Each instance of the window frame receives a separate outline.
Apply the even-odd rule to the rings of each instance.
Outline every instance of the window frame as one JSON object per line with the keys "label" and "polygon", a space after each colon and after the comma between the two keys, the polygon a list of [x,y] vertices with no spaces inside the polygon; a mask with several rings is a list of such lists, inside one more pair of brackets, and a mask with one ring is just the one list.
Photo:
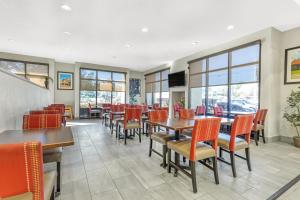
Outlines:
{"label": "window frame", "polygon": [[[29,81],[35,85],[40,87],[42,88],[49,89],[49,63],[34,62],[30,61],[16,60],[12,59],[0,58],[0,61],[14,62],[19,63],[23,63],[24,65],[24,76],[19,74],[13,73],[9,71],[6,72],[11,73],[19,77],[25,78],[25,79]],[[47,67],[47,76],[39,75],[34,75],[27,73],[27,64],[39,65],[43,65]],[[45,86],[45,87],[39,85],[31,81],[27,76],[36,77],[41,77],[46,79],[48,83]]]}
{"label": "window frame", "polygon": [[[191,94],[190,77],[197,74],[201,74],[206,73],[205,78],[206,78],[205,82],[205,86],[201,86],[201,87],[205,87],[205,98],[206,114],[211,114],[209,113],[208,112],[208,88],[211,87],[218,86],[222,86],[220,85],[214,85],[210,86],[209,83],[208,76],[209,78],[209,73],[212,72],[223,70],[227,69],[227,84],[223,85],[228,87],[227,95],[227,99],[228,117],[231,110],[231,86],[234,85],[258,83],[258,109],[260,108],[261,84],[261,54],[262,44],[261,40],[258,40],[251,42],[238,46],[218,52],[199,58],[192,60],[188,62],[189,66],[188,68],[189,70],[189,82],[188,89],[189,93],[188,95],[189,99],[188,103],[189,109],[191,106]],[[249,66],[251,65],[257,65],[258,67],[258,80],[253,82],[237,83],[231,83],[232,77],[232,69]],[[259,45],[258,61],[240,64],[238,65],[232,65],[232,53],[233,51],[249,47],[255,45]],[[226,68],[224,68],[209,70],[209,58],[212,57],[223,54],[224,54],[227,53],[228,55],[228,64]],[[206,71],[199,73],[190,74],[190,64],[196,62],[197,62],[202,60],[206,62]]]}
{"label": "window frame", "polygon": [[[124,105],[126,102],[127,93],[126,95],[127,84],[126,77],[127,79],[127,72],[113,71],[99,69],[87,68],[81,67],[79,70],[79,110],[81,109],[80,102],[81,104],[81,99],[80,95],[81,89],[81,81],[84,80],[89,80],[96,81],[96,90],[95,88],[96,96],[96,101],[95,103],[97,109],[98,105],[98,92],[102,91],[111,93],[110,98],[110,103],[113,104],[112,99],[113,101],[113,93],[116,92],[120,92],[118,91],[114,91],[113,84],[114,83],[124,83],[125,87],[125,91],[123,91],[125,95],[125,100]],[[81,75],[81,70],[89,70],[94,71],[96,72],[96,76],[95,79],[91,78],[83,78]],[[98,84],[101,82],[110,82],[112,85],[112,89],[111,91],[101,90],[98,88]],[[110,72],[111,74],[111,80],[108,80],[98,79],[98,72]],[[114,81],[113,78],[113,73],[119,73],[124,74],[124,81]]]}
{"label": "window frame", "polygon": [[[151,84],[151,88],[152,102],[153,105],[154,101],[154,93],[158,93],[157,92],[153,92],[153,85],[154,83],[158,83],[159,81],[160,85],[159,91],[160,99],[159,104],[161,108],[162,104],[162,93],[167,91],[162,91],[162,85],[163,81],[168,81],[168,78],[164,79],[162,79],[163,75],[162,77],[163,72],[168,71],[168,75],[170,72],[170,68],[167,68],[160,70],[146,74],[144,75],[145,79],[145,100],[148,105],[147,99],[146,97],[148,92],[146,91],[147,85],[147,84]],[[158,74],[156,73],[160,73],[160,79],[157,81],[155,81],[155,78],[153,81],[147,82],[147,78],[145,77],[150,76],[154,74]],[[170,100],[169,98],[168,103]],[[169,94],[169,89],[168,92]],[[170,97],[170,94],[169,95]]]}

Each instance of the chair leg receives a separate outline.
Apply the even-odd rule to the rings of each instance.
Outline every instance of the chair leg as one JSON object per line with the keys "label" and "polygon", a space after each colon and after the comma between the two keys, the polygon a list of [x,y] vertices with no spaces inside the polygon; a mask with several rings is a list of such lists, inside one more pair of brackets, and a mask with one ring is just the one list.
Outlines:
{"label": "chair leg", "polygon": [[192,180],[193,192],[196,193],[197,193],[197,187],[196,176],[196,172],[195,161],[190,161],[190,166],[191,170]]}
{"label": "chair leg", "polygon": [[119,125],[117,121],[116,123],[116,139],[117,139],[119,132]]}
{"label": "chair leg", "polygon": [[149,157],[151,157],[152,153],[153,140],[150,138],[149,149]]}
{"label": "chair leg", "polygon": [[254,139],[255,139],[256,146],[258,146],[258,142],[259,132],[257,130],[254,135]]}
{"label": "chair leg", "polygon": [[56,191],[59,193],[61,190],[61,162],[57,162],[57,187]]}
{"label": "chair leg", "polygon": [[213,168],[215,180],[216,185],[217,184],[219,184],[218,167],[217,166],[217,157],[213,157],[215,158],[212,158],[213,162]]}
{"label": "chair leg", "polygon": [[236,172],[235,161],[235,157],[234,152],[231,151],[230,153],[231,165],[232,169],[233,177],[236,177]]}
{"label": "chair leg", "polygon": [[167,147],[167,145],[163,145],[163,153],[162,151],[163,157],[163,168],[166,168],[166,164],[167,166],[166,161]]}
{"label": "chair leg", "polygon": [[262,133],[263,143],[265,144],[266,143],[265,138],[264,129],[262,129]]}
{"label": "chair leg", "polygon": [[171,149],[168,149],[168,155],[167,153],[168,159],[168,173],[171,173],[171,167],[170,163],[171,159]]}
{"label": "chair leg", "polygon": [[54,193],[55,188],[53,188],[51,193],[50,200],[55,200],[55,191]]}
{"label": "chair leg", "polygon": [[138,128],[139,140],[140,144],[141,142],[141,128]]}
{"label": "chair leg", "polygon": [[221,147],[219,147],[219,157],[222,158],[223,156],[223,152]]}
{"label": "chair leg", "polygon": [[124,135],[125,145],[127,144],[127,140],[128,130],[126,130],[128,129],[124,130],[124,134],[126,135]]}
{"label": "chair leg", "polygon": [[247,163],[248,169],[249,171],[253,170],[251,168],[250,155],[250,149],[248,148],[245,149]]}
{"label": "chair leg", "polygon": [[185,164],[186,160],[186,157],[183,156],[182,160]]}

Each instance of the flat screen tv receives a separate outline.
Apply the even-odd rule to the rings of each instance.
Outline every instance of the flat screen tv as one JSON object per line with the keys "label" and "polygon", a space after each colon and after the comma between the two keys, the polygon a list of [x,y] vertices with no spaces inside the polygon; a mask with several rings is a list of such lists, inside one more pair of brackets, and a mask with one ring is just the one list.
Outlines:
{"label": "flat screen tv", "polygon": [[172,87],[182,86],[185,86],[185,71],[182,71],[174,73],[168,75],[168,81],[170,89]]}

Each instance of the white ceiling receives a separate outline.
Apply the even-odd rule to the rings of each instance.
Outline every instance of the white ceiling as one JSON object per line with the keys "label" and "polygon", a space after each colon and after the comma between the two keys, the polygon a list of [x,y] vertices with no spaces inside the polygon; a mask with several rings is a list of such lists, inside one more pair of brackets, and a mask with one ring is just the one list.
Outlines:
{"label": "white ceiling", "polygon": [[[69,62],[83,62],[119,66],[141,71],[157,66],[202,50],[237,38],[268,27],[273,26],[281,30],[287,30],[300,25],[300,7],[295,0],[0,0],[0,51],[52,58],[58,61]],[[67,11],[60,8],[63,3],[70,6],[73,10]],[[149,27],[149,32],[145,33],[141,32],[142,27]],[[234,25],[235,29],[227,31],[227,25]],[[191,44],[196,41],[200,42],[196,45]],[[71,35],[64,34],[69,31]],[[125,46],[130,43],[130,48]]]}

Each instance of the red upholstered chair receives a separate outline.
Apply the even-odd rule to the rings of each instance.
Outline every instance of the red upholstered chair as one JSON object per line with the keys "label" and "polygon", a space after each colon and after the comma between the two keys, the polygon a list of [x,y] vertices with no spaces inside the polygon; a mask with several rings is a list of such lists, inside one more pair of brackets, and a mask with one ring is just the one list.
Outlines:
{"label": "red upholstered chair", "polygon": [[[248,169],[250,172],[251,170],[250,157],[250,150],[249,152],[250,144],[250,137],[253,120],[253,115],[236,115],[232,126],[230,135],[224,133],[220,133],[219,135],[218,142],[220,153],[219,152],[220,159],[219,160],[226,163],[231,165],[232,167],[233,177],[236,177],[235,159],[235,155],[247,161]],[[231,161],[230,163],[226,161],[222,158],[222,151],[229,152]],[[245,149],[246,158],[235,154],[235,152],[239,150],[242,150]]]}
{"label": "red upholstered chair", "polygon": [[199,106],[196,107],[195,115],[198,115],[196,116],[201,115],[205,115],[206,111],[206,107],[203,105]]}
{"label": "red upholstered chair", "polygon": [[43,163],[42,148],[40,143],[34,142],[27,142],[25,143],[0,145],[0,199],[17,199],[40,200],[54,200],[55,172],[51,172],[43,173]]}
{"label": "red upholstered chair", "polygon": [[[163,157],[163,166],[165,169],[166,165],[167,143],[169,141],[173,139],[174,139],[174,134],[169,134],[169,132],[168,130],[161,132],[158,127],[158,129],[156,129],[155,123],[160,122],[164,122],[168,120],[168,112],[165,110],[157,110],[153,111],[150,111],[149,114],[148,113],[150,123],[149,124],[150,143],[149,150],[149,157],[151,157],[152,153],[153,152],[157,154],[162,157]],[[153,148],[153,141],[157,142],[161,144],[162,144],[163,148],[162,154],[157,151],[154,149]]]}
{"label": "red upholstered chair", "polygon": [[[23,118],[23,128],[24,130],[33,129],[56,128],[60,128],[62,123],[61,119],[61,114],[35,114],[33,115],[24,115]],[[60,192],[61,186],[60,180],[61,174],[61,165],[62,149],[61,147],[59,148],[49,149],[43,151],[43,159],[44,163],[47,163],[56,162],[57,166],[57,192]]]}
{"label": "red upholstered chair", "polygon": [[223,108],[218,106],[214,106],[216,107],[213,107],[213,115],[217,117],[222,117],[223,115]]}
{"label": "red upholstered chair", "polygon": [[[268,110],[266,109],[259,109],[256,113],[253,123],[252,132],[256,133],[255,134],[254,137],[256,145],[257,147],[258,143],[259,137],[262,137],[263,139],[263,143],[265,143],[265,139],[264,128],[266,117]],[[261,136],[260,134],[261,132]]]}
{"label": "red upholstered chair", "polygon": [[[141,122],[142,112],[140,108],[125,108],[124,120],[119,121],[118,126],[119,124],[121,129],[122,127],[124,132],[125,145],[127,144],[128,130],[133,130],[135,135],[135,130],[138,129],[137,135],[138,133],[139,137],[139,142],[141,142]],[[120,136],[120,132],[118,135]]]}
{"label": "red upholstered chair", "polygon": [[194,119],[195,115],[195,113],[193,109],[181,109],[179,112],[179,119]]}
{"label": "red upholstered chair", "polygon": [[97,114],[99,117],[100,113],[100,110],[98,109],[92,108],[91,104],[89,102],[88,105],[88,111],[90,120],[93,116],[96,117],[97,117]]}
{"label": "red upholstered chair", "polygon": [[[192,133],[192,138],[183,140],[171,141],[167,142],[168,152],[168,168],[169,174],[171,171],[171,167],[175,167],[175,173],[177,173],[177,170],[181,170],[192,179],[193,191],[195,193],[197,192],[196,171],[196,166],[197,160],[205,166],[214,171],[214,175],[216,184],[219,184],[217,164],[217,151],[218,135],[220,127],[221,122],[221,118],[208,118],[206,119],[195,120],[195,122]],[[191,174],[182,168],[179,163],[175,163],[171,161],[171,150],[172,150],[182,155],[190,160],[189,165],[190,163]],[[202,161],[208,158],[212,158],[213,162],[213,167]]]}
{"label": "red upholstered chair", "polygon": [[155,110],[159,108],[160,108],[160,104],[159,103],[155,103],[152,105],[152,109]]}
{"label": "red upholstered chair", "polygon": [[30,111],[30,115],[39,114],[61,114],[60,110],[32,110],[34,111]]}
{"label": "red upholstered chair", "polygon": [[174,118],[176,118],[176,117],[177,112],[179,116],[179,112],[182,108],[183,109],[181,105],[179,103],[175,103],[173,106],[173,110]]}
{"label": "red upholstered chair", "polygon": [[[111,135],[112,133],[113,135],[114,126],[118,127],[117,126],[117,123],[121,120],[123,120],[122,115],[116,115],[112,113],[117,112],[123,112],[125,111],[125,107],[126,107],[128,106],[124,104],[120,104],[118,105],[112,105],[111,107],[111,111],[109,116],[110,122]],[[117,136],[117,130],[116,132],[116,138]]]}

